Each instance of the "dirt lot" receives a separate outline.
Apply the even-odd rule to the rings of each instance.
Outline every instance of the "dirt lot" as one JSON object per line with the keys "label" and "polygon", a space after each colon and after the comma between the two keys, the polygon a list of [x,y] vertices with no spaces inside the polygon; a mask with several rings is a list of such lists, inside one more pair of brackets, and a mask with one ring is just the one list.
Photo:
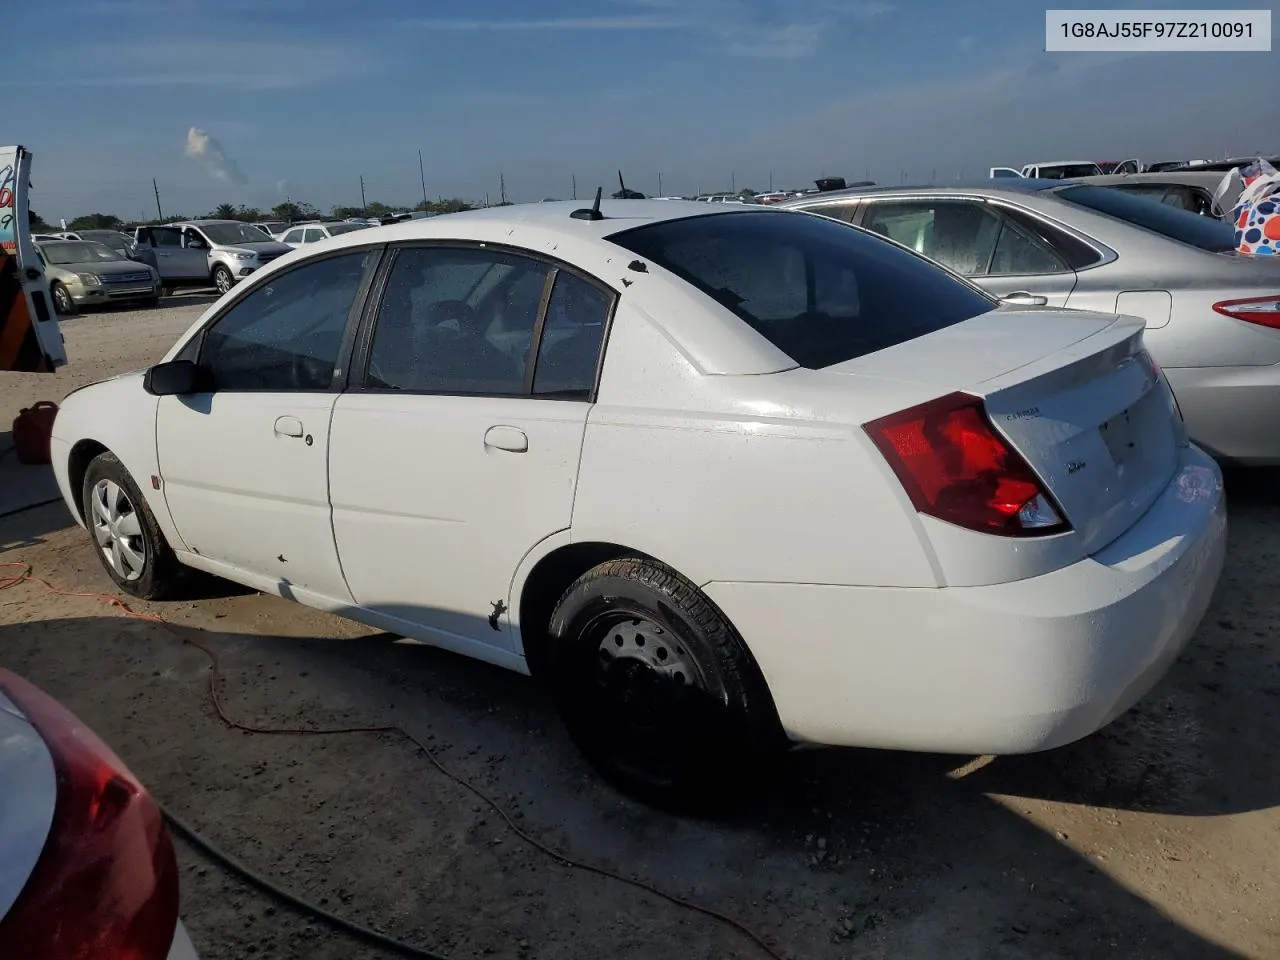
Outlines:
{"label": "dirt lot", "polygon": [[[225,728],[208,702],[209,659],[183,640],[195,639],[219,655],[226,708],[237,719],[264,725],[400,724],[432,746],[442,761],[497,799],[521,826],[559,850],[650,881],[749,922],[790,958],[973,959],[1280,957],[1280,643],[1280,590],[1280,486],[1274,473],[1231,476],[1232,532],[1227,571],[1214,606],[1187,654],[1145,703],[1101,734],[1053,754],[990,761],[853,751],[799,751],[751,809],[722,824],[676,819],[633,804],[600,784],[579,759],[538,691],[527,680],[273,599],[229,590],[219,598],[135,607],[164,617],[167,625],[127,618],[100,598],[61,596],[27,583],[0,593],[0,665],[17,670],[67,702],[119,752],[161,800],[233,855],[298,894],[346,916],[455,958],[711,958],[764,956],[725,925],[610,880],[564,867],[520,842],[493,811],[435,770],[416,748],[387,734],[316,737],[250,735]],[[265,898],[180,842],[185,919],[204,958],[371,958],[384,956]],[[55,377],[0,374],[0,424],[26,404],[158,358],[200,310],[191,306],[78,318],[64,324],[72,364]],[[110,587],[83,535],[56,504],[0,520],[0,562],[22,560],[64,591],[98,593]]]}

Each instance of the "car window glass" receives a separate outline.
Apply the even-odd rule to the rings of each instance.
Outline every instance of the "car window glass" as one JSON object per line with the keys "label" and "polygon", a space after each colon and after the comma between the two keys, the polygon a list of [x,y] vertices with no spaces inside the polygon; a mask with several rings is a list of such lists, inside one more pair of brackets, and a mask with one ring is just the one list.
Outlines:
{"label": "car window glass", "polygon": [[1067,202],[1209,252],[1227,252],[1236,249],[1234,226],[1224,222],[1173,208],[1163,203],[1153,203],[1122,191],[1083,185],[1071,185],[1056,191],[1056,197]]}
{"label": "car window glass", "polygon": [[326,390],[330,388],[350,310],[360,286],[368,253],[360,251],[310,262],[272,277],[239,300],[204,333],[199,362],[211,371],[216,390],[252,390],[267,391]]}
{"label": "car window glass", "polygon": [[300,243],[301,241],[303,230],[295,229],[288,232],[283,239],[283,242],[292,243]]}
{"label": "car window glass", "polygon": [[988,275],[1040,275],[1067,272],[1069,268],[1055,253],[1014,222],[1006,219],[1002,224],[988,271]]}
{"label": "car window glass", "polygon": [[987,271],[1001,227],[1001,220],[981,204],[949,201],[921,201],[908,203],[882,202],[871,204],[861,226],[895,240],[959,273],[970,276],[983,274]]}
{"label": "car window glass", "polygon": [[181,236],[180,231],[174,228],[150,228],[151,240],[153,246],[162,247],[181,247]]}
{"label": "car window glass", "polygon": [[736,316],[803,367],[822,368],[915,339],[994,309],[994,300],[966,282],[869,233],[826,218],[772,211],[744,211],[676,219],[625,230],[607,239],[677,275]]}
{"label": "car window glass", "polygon": [[612,295],[575,275],[560,270],[556,277],[544,322],[533,385],[534,394],[552,394],[588,398],[594,389],[600,353],[613,299]]}
{"label": "car window glass", "polygon": [[321,229],[311,228],[305,231],[304,238],[304,243],[313,243],[325,239],[325,235]]}
{"label": "car window glass", "polygon": [[[501,251],[430,247],[404,249],[397,255],[377,317],[368,364],[367,385],[373,388],[456,394],[522,394],[535,324],[549,268],[538,261]],[[484,296],[475,296],[477,283],[495,276],[499,278]]]}

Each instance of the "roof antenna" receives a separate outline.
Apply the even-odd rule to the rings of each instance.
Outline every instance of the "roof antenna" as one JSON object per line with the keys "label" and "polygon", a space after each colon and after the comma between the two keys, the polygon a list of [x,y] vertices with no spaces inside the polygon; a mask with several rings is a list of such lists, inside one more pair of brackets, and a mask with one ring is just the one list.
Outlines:
{"label": "roof antenna", "polygon": [[591,208],[583,208],[575,210],[569,215],[573,218],[590,221],[598,221],[604,219],[604,215],[600,212],[600,207],[602,196],[602,187],[598,187],[593,204]]}

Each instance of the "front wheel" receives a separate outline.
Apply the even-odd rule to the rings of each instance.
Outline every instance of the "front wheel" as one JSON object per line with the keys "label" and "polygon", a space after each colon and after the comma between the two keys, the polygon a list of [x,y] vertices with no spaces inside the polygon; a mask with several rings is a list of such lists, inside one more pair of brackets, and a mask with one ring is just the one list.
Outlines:
{"label": "front wheel", "polygon": [[216,287],[220,294],[224,294],[228,292],[234,284],[234,278],[227,267],[220,265],[213,270],[213,280]]}
{"label": "front wheel", "polygon": [[182,568],[159,528],[145,500],[130,474],[113,454],[104,451],[91,462],[86,472],[82,489],[83,514],[98,556],[110,578],[122,591],[143,599],[157,600],[171,595],[181,582]]}
{"label": "front wheel", "polygon": [[779,753],[785,742],[764,678],[737,632],[720,611],[689,581],[655,560],[628,558],[602,563],[579,578],[560,599],[551,619],[551,683],[568,732],[590,762],[609,780],[628,793],[654,805],[680,809],[719,807],[746,794],[745,779]]}
{"label": "front wheel", "polygon": [[56,282],[51,285],[50,292],[56,313],[60,315],[69,316],[74,315],[77,311],[75,304],[66,287],[60,283]]}

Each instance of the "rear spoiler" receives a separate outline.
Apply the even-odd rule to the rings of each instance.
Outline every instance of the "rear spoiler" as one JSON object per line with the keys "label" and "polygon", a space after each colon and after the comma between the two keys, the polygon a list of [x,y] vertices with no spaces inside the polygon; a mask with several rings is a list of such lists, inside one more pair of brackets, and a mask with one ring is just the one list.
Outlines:
{"label": "rear spoiler", "polygon": [[0,147],[0,371],[29,372],[51,372],[67,361],[63,338],[51,306],[47,280],[30,234],[28,191],[31,154],[21,146]]}

